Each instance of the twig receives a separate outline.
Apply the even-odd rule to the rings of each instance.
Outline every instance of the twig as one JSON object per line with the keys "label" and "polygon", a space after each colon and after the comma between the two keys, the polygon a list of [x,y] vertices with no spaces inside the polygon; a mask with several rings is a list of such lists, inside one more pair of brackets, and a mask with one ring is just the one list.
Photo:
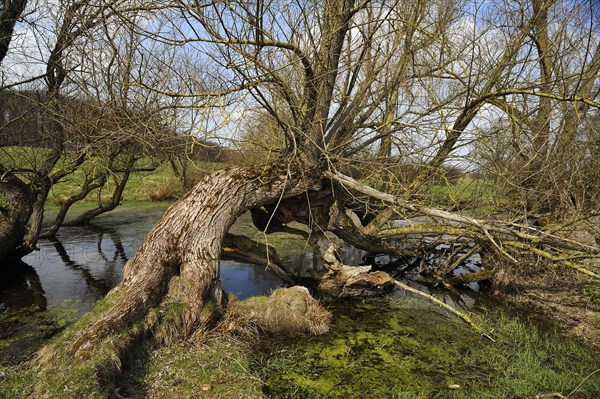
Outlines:
{"label": "twig", "polygon": [[464,313],[451,306],[436,298],[428,294],[409,286],[397,280],[393,280],[394,284],[403,289],[404,290],[423,297],[436,304],[446,309],[459,317],[473,328],[479,333],[493,342],[495,341],[483,328],[478,325],[468,316]]}
{"label": "twig", "polygon": [[573,394],[580,388],[583,383],[595,374],[600,371],[600,369],[596,369],[585,377],[567,396],[568,397],[569,397]]}

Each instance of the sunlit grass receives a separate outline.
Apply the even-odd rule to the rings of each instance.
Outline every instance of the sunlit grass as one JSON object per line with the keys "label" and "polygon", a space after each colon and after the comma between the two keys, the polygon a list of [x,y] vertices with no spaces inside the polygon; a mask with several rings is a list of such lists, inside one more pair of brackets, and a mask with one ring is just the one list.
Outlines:
{"label": "sunlit grass", "polygon": [[[600,362],[578,342],[563,337],[553,331],[543,331],[535,324],[501,314],[491,313],[485,318],[477,315],[477,322],[493,330],[494,343],[479,336],[465,325],[437,331],[436,322],[426,329],[419,325],[421,319],[431,318],[424,311],[419,318],[411,318],[410,326],[399,323],[400,334],[394,330],[391,315],[376,307],[372,311],[389,320],[384,328],[374,329],[370,328],[378,321],[372,320],[364,327],[361,318],[353,319],[352,326],[341,327],[341,331],[332,330],[333,338],[324,337],[322,341],[304,339],[291,346],[287,346],[269,356],[257,358],[257,369],[274,398],[360,398],[365,397],[400,398],[496,399],[560,397],[574,392],[570,398],[589,399],[600,397],[600,373],[591,374],[600,367]],[[365,361],[371,365],[365,368]]]}
{"label": "sunlit grass", "polygon": [[[154,200],[153,195],[158,191],[163,191],[174,196],[181,195],[185,190],[175,175],[169,163],[155,158],[145,157],[136,161],[123,195],[123,201],[135,201]],[[72,173],[67,175],[52,187],[48,200],[48,206],[57,206],[66,198],[80,192],[85,179],[106,168],[106,160],[99,157],[90,157]],[[44,148],[8,146],[10,147],[0,147],[0,164],[16,169],[38,170],[51,150]],[[121,177],[121,173],[109,173],[106,185],[101,189],[92,190],[82,202],[87,203],[96,203],[99,196],[106,202],[112,195],[117,182]],[[194,179],[198,179],[207,173],[225,167],[225,164],[215,162],[193,161],[188,161],[188,172]],[[57,163],[54,171],[71,166],[77,154],[66,152]]]}
{"label": "sunlit grass", "polygon": [[461,178],[456,182],[443,185],[433,185],[430,190],[432,202],[437,204],[446,205],[457,205],[469,203],[475,204],[479,207],[485,206],[489,206],[494,198],[499,194],[497,188],[491,180],[482,178],[474,178],[467,175]]}
{"label": "sunlit grass", "polygon": [[467,379],[463,390],[455,391],[449,397],[457,399],[484,398],[494,399],[560,397],[558,394],[572,398],[597,398],[600,394],[600,375],[592,373],[600,367],[600,362],[578,342],[561,336],[555,331],[541,331],[539,327],[505,315],[501,315],[487,324],[494,328],[495,343],[482,346],[481,351],[475,352],[464,358],[465,365],[476,368],[488,368],[492,372],[485,378]]}

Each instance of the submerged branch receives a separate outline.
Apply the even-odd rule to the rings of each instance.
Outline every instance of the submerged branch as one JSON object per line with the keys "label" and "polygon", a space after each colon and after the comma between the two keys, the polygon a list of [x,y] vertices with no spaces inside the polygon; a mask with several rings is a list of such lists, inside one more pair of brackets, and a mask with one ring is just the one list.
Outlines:
{"label": "submerged branch", "polygon": [[294,283],[292,276],[289,272],[285,270],[279,257],[274,247],[257,242],[245,236],[228,233],[224,238],[222,246],[222,250],[221,259],[252,263],[266,267],[274,272],[280,278],[289,283]]}
{"label": "submerged branch", "polygon": [[477,331],[479,333],[493,342],[495,342],[493,338],[481,327],[474,322],[469,316],[453,307],[430,295],[407,285],[397,280],[393,280],[394,284],[404,290],[420,296],[440,306],[461,318],[464,321]]}

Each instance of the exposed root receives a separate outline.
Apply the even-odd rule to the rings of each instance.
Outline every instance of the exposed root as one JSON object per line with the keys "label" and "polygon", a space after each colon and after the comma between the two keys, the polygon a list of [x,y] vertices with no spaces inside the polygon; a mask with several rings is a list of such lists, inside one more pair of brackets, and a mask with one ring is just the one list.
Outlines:
{"label": "exposed root", "polygon": [[351,298],[375,296],[382,295],[391,291],[393,287],[393,280],[386,272],[370,272],[370,266],[349,266],[343,265],[337,270],[329,271],[320,278],[318,288],[320,292],[338,298]]}

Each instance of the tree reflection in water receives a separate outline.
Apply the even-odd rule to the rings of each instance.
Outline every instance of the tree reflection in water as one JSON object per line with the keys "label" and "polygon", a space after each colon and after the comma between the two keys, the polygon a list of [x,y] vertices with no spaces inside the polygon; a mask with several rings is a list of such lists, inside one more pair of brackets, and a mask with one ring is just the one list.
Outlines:
{"label": "tree reflection in water", "polygon": [[[39,242],[39,250],[21,260],[15,262],[2,268],[4,272],[0,285],[0,309],[5,313],[35,306],[39,310],[53,309],[61,306],[65,300],[77,303],[79,315],[88,310],[94,302],[105,295],[121,279],[122,268],[132,254],[127,253],[118,229],[106,227],[88,226],[83,228],[65,228],[60,240],[55,238]],[[138,237],[131,237],[128,247],[133,253],[137,248],[134,241]]]}

